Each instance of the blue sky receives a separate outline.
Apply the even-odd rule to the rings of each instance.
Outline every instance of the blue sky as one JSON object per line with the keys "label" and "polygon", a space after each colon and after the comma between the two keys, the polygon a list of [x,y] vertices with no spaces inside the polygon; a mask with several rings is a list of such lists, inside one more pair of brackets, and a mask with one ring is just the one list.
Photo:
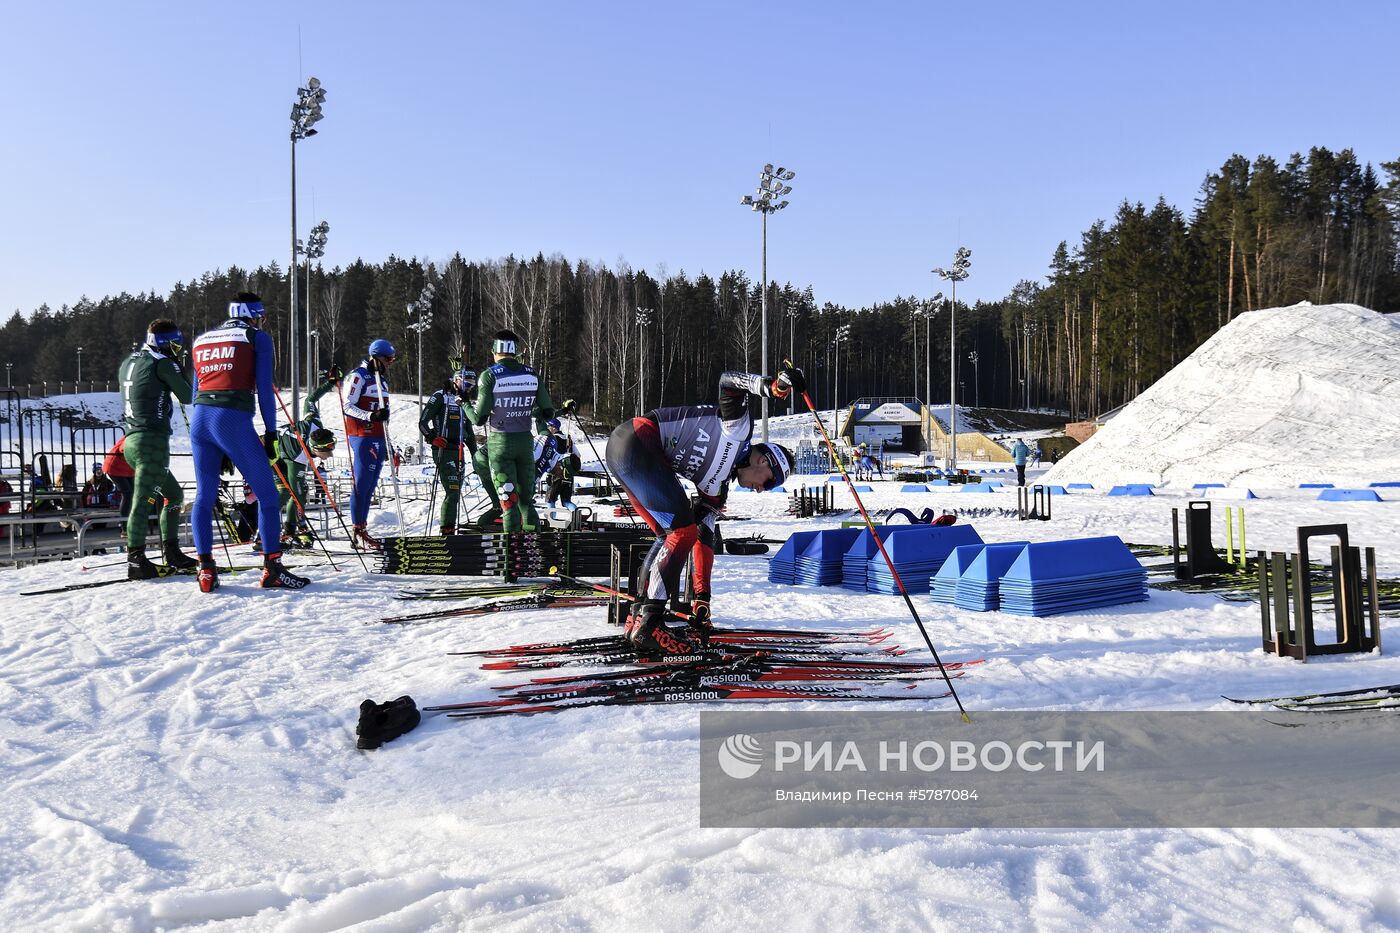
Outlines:
{"label": "blue sky", "polygon": [[160,291],[215,267],[286,262],[289,250],[289,112],[299,81],[315,74],[329,91],[320,135],[298,146],[300,235],[319,218],[331,223],[327,265],[397,256],[486,258],[540,251],[669,273],[759,268],[759,217],[738,205],[768,159],[797,170],[790,207],[770,222],[770,275],[814,287],[817,298],[852,305],[938,290],[930,271],[963,243],[973,250],[973,275],[958,291],[970,300],[1001,298],[1019,278],[1043,276],[1054,246],[1114,211],[1122,198],[1152,202],[1161,194],[1188,213],[1203,177],[1233,153],[1286,155],[1315,145],[1352,149],[1372,164],[1400,157],[1395,51],[1400,3],[792,3],[334,3],[320,6],[261,3],[20,3],[6,3],[0,103],[0,313],[125,291]]}

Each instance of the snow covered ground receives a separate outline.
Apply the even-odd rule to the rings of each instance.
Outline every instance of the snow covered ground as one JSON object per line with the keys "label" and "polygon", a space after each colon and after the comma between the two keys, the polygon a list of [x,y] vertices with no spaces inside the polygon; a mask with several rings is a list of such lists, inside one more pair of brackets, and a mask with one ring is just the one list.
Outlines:
{"label": "snow covered ground", "polygon": [[[0,756],[7,792],[0,800],[0,921],[6,929],[95,930],[731,929],[756,923],[779,929],[1097,928],[1370,929],[1400,927],[1400,834],[1383,831],[1086,831],[702,830],[697,827],[697,706],[587,709],[544,717],[458,722],[429,715],[418,730],[374,753],[353,749],[358,701],[412,694],[421,704],[483,698],[490,684],[524,678],[486,672],[447,651],[608,632],[595,609],[500,614],[402,627],[373,624],[375,618],[417,606],[392,600],[393,581],[303,557],[315,586],[299,594],[260,592],[253,573],[228,577],[217,596],[201,596],[187,579],[121,585],[60,596],[18,597],[19,591],[112,575],[117,571],[53,565],[0,573],[6,621],[0,635]],[[1400,658],[1346,657],[1300,665],[1259,652],[1257,608],[1205,596],[1154,592],[1149,603],[1040,620],[918,604],[945,660],[988,659],[957,685],[969,709],[1220,709],[1219,693],[1254,695],[1400,681]],[[899,598],[768,585],[765,558],[720,556],[716,566],[716,610],[721,622],[799,626],[892,625],[907,647],[919,642]],[[989,541],[1115,532],[1132,541],[1168,541],[1170,499],[1114,499],[1091,494],[1061,499],[1050,524],[987,518],[974,523]],[[1293,524],[1329,520],[1350,521],[1356,541],[1380,545],[1389,576],[1399,568],[1400,502],[1363,505],[1276,498],[1248,504],[1252,548],[1287,543]],[[736,493],[728,533],[793,531],[779,495]],[[1014,493],[906,495],[879,483],[868,506],[1012,504]]]}
{"label": "snow covered ground", "polygon": [[[301,593],[260,591],[255,572],[228,576],[217,595],[203,596],[184,578],[25,598],[19,592],[119,575],[106,558],[0,572],[0,774],[0,928],[22,930],[353,930],[1008,929],[1400,929],[1400,832],[1365,830],[703,830],[698,827],[698,706],[595,708],[529,718],[459,721],[429,715],[417,730],[373,753],[353,748],[358,702],[410,694],[422,705],[485,698],[490,686],[526,678],[486,671],[448,651],[610,633],[598,609],[506,613],[399,627],[373,621],[423,606],[392,599],[396,586],[425,580],[367,575],[350,559],[336,573],[321,558],[298,557],[313,586]],[[1255,696],[1400,682],[1400,657],[1326,657],[1304,665],[1262,654],[1256,605],[1154,590],[1149,602],[1040,620],[916,603],[945,661],[987,659],[957,683],[968,709],[1224,709],[1220,694]],[[900,598],[768,584],[765,558],[718,556],[714,575],[719,623],[814,627],[889,625],[911,649],[920,641]],[[1109,498],[1098,492],[1056,498],[1054,521],[972,520],[987,541],[1117,534],[1130,542],[1169,543],[1171,512],[1194,494],[1175,482],[1151,498]],[[1331,504],[1282,486],[1246,506],[1250,549],[1288,547],[1299,524],[1348,522],[1354,543],[1377,546],[1383,575],[1400,576],[1400,501]],[[784,514],[785,496],[734,492],[728,536],[834,526],[849,514],[798,523]],[[899,493],[899,483],[875,483],[867,507],[1013,507],[1015,491]],[[413,407],[396,400],[392,429],[400,443],[416,436]],[[801,437],[801,417],[775,424],[775,437]],[[393,507],[372,514],[378,533],[392,530]],[[405,507],[409,525],[422,528],[424,502]],[[1396,621],[1387,619],[1384,640],[1400,644]],[[951,709],[950,699],[898,706]]]}

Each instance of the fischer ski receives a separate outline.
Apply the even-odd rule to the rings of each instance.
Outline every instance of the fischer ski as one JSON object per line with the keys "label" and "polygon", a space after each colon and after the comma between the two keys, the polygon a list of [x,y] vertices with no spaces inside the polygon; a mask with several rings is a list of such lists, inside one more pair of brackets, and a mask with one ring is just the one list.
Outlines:
{"label": "fischer ski", "polygon": [[1281,703],[1297,703],[1312,700],[1362,696],[1368,694],[1378,694],[1382,693],[1400,695],[1400,683],[1371,687],[1306,694],[1250,699],[1241,699],[1222,695],[1222,699],[1242,705],[1273,705]]}
{"label": "fischer ski", "polygon": [[[56,594],[131,582],[149,582],[153,579],[161,579],[177,576],[195,576],[198,568],[191,568],[182,570],[170,568],[163,565],[156,565],[159,572],[157,577],[139,581],[134,581],[124,577],[105,580],[71,584],[43,590],[21,592],[19,596],[32,596]],[[259,566],[236,566],[231,568],[225,567],[220,568],[221,573],[235,573],[263,569]]]}

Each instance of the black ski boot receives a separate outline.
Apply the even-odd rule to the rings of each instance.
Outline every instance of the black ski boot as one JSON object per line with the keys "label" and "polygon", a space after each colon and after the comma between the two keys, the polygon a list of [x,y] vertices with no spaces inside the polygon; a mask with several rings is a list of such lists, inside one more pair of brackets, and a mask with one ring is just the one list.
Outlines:
{"label": "black ski boot", "polygon": [[266,555],[261,581],[262,588],[277,588],[300,589],[308,585],[311,581],[307,578],[292,574],[281,562],[281,553]]}
{"label": "black ski boot", "polygon": [[150,561],[146,556],[144,547],[128,549],[128,581],[152,579],[158,578],[162,576],[161,568]]}
{"label": "black ski boot", "polygon": [[176,541],[171,540],[163,542],[163,558],[166,566],[171,569],[180,572],[191,570],[198,566],[198,561],[183,553]]}
{"label": "black ski boot", "polygon": [[198,562],[197,582],[201,592],[209,593],[219,588],[219,576],[217,567],[211,555],[200,555]]}
{"label": "black ski boot", "polygon": [[645,600],[635,607],[625,630],[626,637],[642,656],[661,657],[690,654],[695,651],[696,645],[682,633],[666,626],[667,610],[663,601]]}
{"label": "black ski boot", "polygon": [[695,593],[690,609],[690,615],[687,621],[687,628],[690,636],[702,646],[708,645],[710,637],[715,631],[710,609],[710,592]]}

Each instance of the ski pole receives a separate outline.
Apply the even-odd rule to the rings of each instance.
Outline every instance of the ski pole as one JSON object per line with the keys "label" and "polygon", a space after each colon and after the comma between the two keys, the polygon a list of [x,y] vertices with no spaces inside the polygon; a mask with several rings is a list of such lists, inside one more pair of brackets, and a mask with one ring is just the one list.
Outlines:
{"label": "ski pole", "polygon": [[341,382],[337,382],[336,386],[341,407],[342,419],[345,432],[345,438],[347,449],[347,457],[352,477],[352,489],[358,489],[358,485],[355,472],[354,457],[353,449],[350,443],[350,434],[348,420],[349,416],[345,413],[344,406],[343,390]]}
{"label": "ski pole", "polygon": [[436,502],[437,488],[440,469],[434,457],[434,473],[430,493],[429,508],[425,516],[425,521],[423,535],[428,536],[430,532],[431,523]]}
{"label": "ski pole", "polygon": [[[626,493],[626,489],[618,482],[613,479],[605,461],[598,453],[590,437],[583,428],[576,413],[571,413],[571,416],[585,438],[611,485],[615,485]],[[627,514],[632,526],[637,527],[637,521],[634,509],[629,508]],[[627,497],[630,505],[631,496],[628,492]]]}
{"label": "ski pole", "polygon": [[[292,486],[275,459],[269,461],[278,477],[287,489],[290,497],[297,507],[298,511],[309,526],[304,507]],[[340,568],[336,564],[322,538],[315,535],[317,542],[321,545],[321,549],[336,572],[340,572]],[[314,465],[310,465],[310,469],[315,469]]]}
{"label": "ski pole", "polygon": [[[833,444],[823,425],[810,396],[804,389],[801,396],[811,412],[841,474],[847,484],[870,533],[889,568],[893,578],[918,628],[950,690],[964,722],[972,722],[959,697],[904,584],[898,574],[896,568],[874,526],[844,466],[837,455]],[[785,360],[784,365],[791,367],[791,362]]]}
{"label": "ski pole", "polygon": [[[402,509],[402,499],[399,482],[398,471],[387,418],[381,424],[390,468],[392,483],[394,488],[396,509],[398,521],[398,529],[401,533],[406,529]],[[374,372],[375,381],[381,403],[387,408],[389,399],[383,387],[377,366]]]}
{"label": "ski pole", "polygon": [[[308,468],[311,469],[331,505],[337,517],[343,532],[347,535],[347,540],[353,542],[354,538],[346,524],[342,513],[338,504],[316,466],[315,461],[295,422],[288,420],[292,431],[308,460]],[[285,417],[291,419],[287,408],[278,391],[274,385],[274,391]],[[363,569],[368,572],[363,556],[357,551]],[[348,451],[350,446],[347,432],[346,442]],[[352,466],[352,483],[353,481],[353,464]],[[303,519],[305,514],[303,509]]]}

